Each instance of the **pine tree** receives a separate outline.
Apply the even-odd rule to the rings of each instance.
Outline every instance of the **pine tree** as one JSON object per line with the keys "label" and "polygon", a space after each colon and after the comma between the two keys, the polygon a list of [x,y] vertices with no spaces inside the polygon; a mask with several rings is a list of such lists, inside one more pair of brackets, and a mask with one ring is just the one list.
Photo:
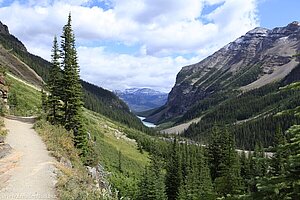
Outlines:
{"label": "pine tree", "polygon": [[178,197],[177,199],[180,200],[193,200],[198,198],[198,196],[197,191],[198,193],[196,182],[197,176],[196,171],[194,168],[188,167],[187,170],[187,174],[184,178],[184,180],[180,186]]}
{"label": "pine tree", "polygon": [[67,24],[63,27],[63,33],[61,37],[61,49],[62,67],[64,71],[63,76],[63,85],[64,85],[62,93],[63,95],[64,109],[63,107],[64,115],[63,120],[66,130],[72,130],[75,137],[75,146],[81,150],[83,157],[87,152],[87,137],[84,128],[82,124],[82,111],[83,104],[82,97],[82,87],[80,83],[79,66],[77,60],[77,54],[75,46],[75,37],[72,29],[71,22],[71,14],[69,14],[68,20]]}
{"label": "pine tree", "polygon": [[216,126],[215,126],[212,131],[212,132],[209,145],[207,150],[208,152],[208,156],[210,167],[210,171],[212,179],[213,182],[217,177],[220,177],[220,166],[224,157],[224,141],[222,137],[220,136],[222,135],[220,129]]}
{"label": "pine tree", "polygon": [[288,134],[290,134],[290,138],[285,145],[279,145],[279,152],[289,152],[285,160],[283,168],[284,170],[279,174],[272,175],[270,176],[266,176],[262,178],[257,186],[259,190],[255,193],[253,193],[253,197],[257,199],[273,200],[274,199],[300,199],[300,125],[294,125],[288,130]]}
{"label": "pine tree", "polygon": [[271,162],[271,166],[270,173],[274,175],[279,175],[284,174],[285,170],[284,167],[285,169],[284,163],[286,163],[287,156],[288,152],[282,150],[284,149],[280,148],[281,146],[286,144],[286,140],[282,130],[278,125],[276,132],[275,133],[274,147],[275,145],[275,152],[272,158]]}
{"label": "pine tree", "polygon": [[212,200],[216,199],[213,191],[213,187],[210,175],[209,169],[203,155],[202,149],[201,151],[197,151],[195,155],[190,157],[190,163],[187,168],[187,174],[184,178],[184,180],[180,187],[178,198],[180,200],[196,200],[201,199]]}
{"label": "pine tree", "polygon": [[166,193],[169,200],[176,200],[179,193],[180,185],[182,180],[182,176],[180,162],[180,157],[178,144],[176,139],[175,138],[170,151],[170,156],[168,160],[167,159],[166,174]]}
{"label": "pine tree", "polygon": [[[273,167],[270,172],[269,176],[262,177],[257,185],[258,191],[254,193],[252,193],[253,199],[263,199],[267,200],[280,199],[300,199],[300,134],[300,125],[295,125],[290,127],[286,134],[289,136],[285,138],[281,131],[279,130],[275,133],[276,137],[275,143],[276,149],[275,155],[272,157],[272,161]],[[282,90],[300,90],[300,82],[296,82],[282,88]],[[299,115],[299,109],[295,109],[294,115]]]}
{"label": "pine tree", "polygon": [[251,155],[252,157],[250,150],[246,156],[246,151],[242,151],[240,158],[241,172],[241,176],[243,180],[244,190],[246,193],[250,192],[249,183],[251,178],[250,167],[250,161]]}
{"label": "pine tree", "polygon": [[215,186],[218,193],[225,196],[229,194],[233,195],[235,194],[239,194],[241,190],[241,179],[242,181],[240,174],[240,165],[237,153],[235,149],[234,140],[230,133],[226,130],[222,136],[223,140],[224,142],[225,140],[225,145],[223,148],[224,152],[223,159],[220,164],[219,168],[220,170],[219,172],[220,176],[215,179]]}
{"label": "pine tree", "polygon": [[198,162],[197,166],[198,170],[197,182],[198,196],[202,198],[200,199],[205,199],[209,200],[211,199],[215,199],[215,194],[213,186],[212,181],[210,174],[210,171],[208,166],[207,161],[202,152],[198,154],[197,160]]}
{"label": "pine tree", "polygon": [[46,112],[47,112],[48,103],[47,100],[47,94],[46,93],[42,88],[41,93],[41,104],[42,102],[41,106],[43,111]]}
{"label": "pine tree", "polygon": [[119,172],[123,172],[122,167],[122,153],[120,149],[118,152],[118,168]]}
{"label": "pine tree", "polygon": [[240,194],[242,187],[242,183],[240,173],[240,165],[237,153],[235,149],[234,139],[232,135],[226,130],[222,132],[216,127],[214,130],[212,137],[211,142],[208,147],[209,160],[211,165],[212,176],[216,190],[220,196],[225,196],[229,194],[231,195]]}
{"label": "pine tree", "polygon": [[137,200],[166,200],[167,198],[165,191],[164,176],[162,172],[162,164],[159,158],[153,155],[151,157],[150,166],[146,167],[143,175],[141,180],[139,184],[139,188],[137,198]]}
{"label": "pine tree", "polygon": [[63,88],[62,81],[62,77],[59,60],[60,56],[59,55],[59,49],[57,40],[56,35],[54,38],[52,50],[52,65],[50,70],[50,74],[47,86],[50,94],[49,95],[47,103],[48,105],[48,110],[49,108],[47,119],[53,124],[57,124],[62,121],[61,120],[61,114],[59,113],[61,109],[61,105],[60,100],[62,99],[62,95],[61,90]]}

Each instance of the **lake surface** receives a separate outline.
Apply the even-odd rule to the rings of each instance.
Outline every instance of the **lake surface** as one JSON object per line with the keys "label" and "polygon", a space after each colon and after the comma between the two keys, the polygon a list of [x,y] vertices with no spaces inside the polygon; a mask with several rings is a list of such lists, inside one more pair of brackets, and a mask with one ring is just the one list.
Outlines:
{"label": "lake surface", "polygon": [[137,116],[142,122],[145,126],[152,128],[156,127],[156,125],[152,123],[143,121],[145,118],[146,117]]}

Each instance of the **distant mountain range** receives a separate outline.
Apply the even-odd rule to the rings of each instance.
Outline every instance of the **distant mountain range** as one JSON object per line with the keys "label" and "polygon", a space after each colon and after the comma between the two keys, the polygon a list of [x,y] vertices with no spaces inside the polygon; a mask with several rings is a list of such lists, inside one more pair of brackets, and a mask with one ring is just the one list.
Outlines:
{"label": "distant mountain range", "polygon": [[166,103],[168,95],[167,93],[163,93],[149,88],[131,88],[123,91],[119,90],[114,91],[121,99],[127,103],[130,109],[134,112],[140,112],[156,108],[162,106]]}

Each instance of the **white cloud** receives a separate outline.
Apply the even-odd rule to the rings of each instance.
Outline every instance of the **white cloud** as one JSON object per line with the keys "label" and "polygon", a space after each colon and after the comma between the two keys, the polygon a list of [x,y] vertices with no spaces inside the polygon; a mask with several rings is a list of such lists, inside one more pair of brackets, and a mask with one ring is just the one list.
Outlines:
{"label": "white cloud", "polygon": [[[9,26],[10,31],[26,44],[30,51],[49,60],[53,36],[61,34],[62,28],[66,21],[68,13],[72,11],[73,26],[78,44],[79,57],[82,69],[82,75],[91,81],[107,88],[113,89],[142,86],[167,89],[173,86],[176,74],[183,65],[190,64],[199,60],[258,25],[258,21],[256,17],[256,0],[172,0],[97,0],[109,6],[111,9],[104,9],[96,6],[88,7],[83,5],[96,5],[92,0],[60,0],[56,1],[50,0],[29,0],[28,4],[21,4],[16,1],[8,7],[0,7],[0,20]],[[108,51],[103,47],[96,47],[99,42],[102,46],[104,41],[111,43],[119,43],[130,46],[140,46],[139,50],[131,55],[127,54]],[[205,17],[201,12],[206,5],[221,5]],[[198,55],[190,59],[184,58],[186,54]]]}
{"label": "white cloud", "polygon": [[81,71],[82,77],[96,84],[108,86],[106,87],[112,90],[117,88],[122,89],[134,87],[143,87],[145,86],[168,92],[170,90],[170,86],[174,84],[176,74],[182,66],[196,62],[200,58],[186,59],[181,56],[174,58],[168,56],[159,58],[150,55],[136,56],[125,54],[115,54],[106,52],[104,47],[99,47],[90,48],[86,47],[79,47],[78,50],[79,58],[79,62],[82,67]]}

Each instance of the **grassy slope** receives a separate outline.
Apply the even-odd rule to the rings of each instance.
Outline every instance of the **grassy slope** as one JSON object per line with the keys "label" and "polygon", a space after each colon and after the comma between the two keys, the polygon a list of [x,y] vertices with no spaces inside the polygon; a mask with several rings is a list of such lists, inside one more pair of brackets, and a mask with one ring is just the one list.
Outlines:
{"label": "grassy slope", "polygon": [[97,113],[85,109],[84,117],[85,115],[85,124],[88,130],[91,134],[93,140],[96,140],[95,144],[96,146],[97,153],[101,162],[105,167],[107,171],[111,172],[110,180],[120,192],[122,196],[127,196],[134,197],[136,190],[137,184],[137,180],[140,176],[143,170],[145,165],[149,162],[147,153],[142,154],[138,151],[136,142],[126,137],[126,134],[136,131],[125,126],[119,123],[113,121]]}
{"label": "grassy slope", "polygon": [[[87,130],[91,135],[92,140],[95,140],[96,155],[100,162],[111,175],[108,177],[115,188],[118,189],[123,196],[135,196],[136,190],[137,182],[145,166],[148,162],[148,155],[145,151],[143,154],[138,151],[136,142],[126,137],[125,134],[139,131],[130,128],[120,123],[111,120],[100,114],[84,109],[84,122]],[[42,120],[37,124],[36,129],[41,135],[48,148],[57,159],[64,157],[70,160],[75,168],[70,170],[62,166],[58,168],[64,172],[60,177],[57,185],[60,194],[63,199],[67,199],[72,197],[79,197],[86,192],[92,192],[91,190],[83,189],[88,183],[91,184],[91,180],[86,175],[82,164],[80,160],[76,155],[76,150],[73,146],[70,136],[63,128],[53,126]],[[15,114],[26,116],[40,113],[41,97],[40,92],[15,79],[8,77],[10,85],[10,92],[17,93],[18,105],[15,111]],[[121,160],[121,172],[119,168],[120,165],[119,160]],[[77,178],[74,177],[76,174]]]}
{"label": "grassy slope", "polygon": [[[2,65],[19,77],[40,86],[42,85],[42,81],[37,79],[33,73],[29,73],[28,66],[38,74],[44,81],[48,81],[51,63],[38,56],[29,53],[26,49],[22,42],[12,35],[0,34],[0,66]],[[132,113],[130,111],[127,105],[115,95],[111,92],[102,88],[82,80],[81,83],[83,87],[84,99],[84,106],[89,109],[102,114],[114,120],[136,128],[143,131],[148,131],[142,124],[140,120]]]}
{"label": "grassy slope", "polygon": [[9,76],[6,76],[6,79],[9,86],[9,96],[8,100],[10,104],[11,100],[11,95],[14,94],[16,95],[17,106],[15,107],[11,107],[11,114],[22,116],[29,116],[36,115],[40,113],[41,107],[41,93],[35,89],[26,85],[22,82]]}

